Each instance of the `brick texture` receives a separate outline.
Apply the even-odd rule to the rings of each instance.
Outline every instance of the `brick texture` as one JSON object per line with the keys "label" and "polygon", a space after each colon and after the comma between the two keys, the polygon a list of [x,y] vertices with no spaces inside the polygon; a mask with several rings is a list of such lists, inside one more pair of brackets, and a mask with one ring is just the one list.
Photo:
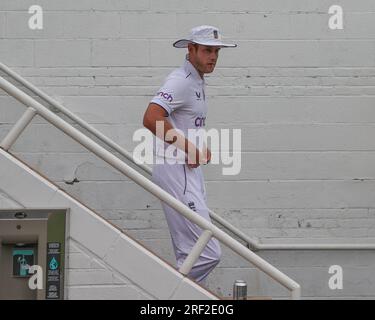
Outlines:
{"label": "brick texture", "polygon": [[[89,0],[73,1],[38,1],[44,10],[44,30],[32,31],[27,28],[28,7],[35,3],[27,0],[2,0],[0,7],[0,61],[7,64],[121,145],[131,150],[135,147],[132,137],[133,132],[142,126],[142,117],[148,103],[168,73],[183,62],[185,51],[172,48],[172,41],[185,36],[191,27],[201,24],[213,24],[221,28],[226,38],[238,43],[238,49],[221,50],[216,71],[207,77],[209,110],[207,122],[209,128],[242,128],[242,170],[238,176],[223,176],[221,166],[205,167],[209,206],[248,234],[266,242],[373,242],[375,238],[374,164],[375,154],[375,2],[371,0],[342,0],[336,3],[327,0],[257,1],[240,0],[232,1],[175,1],[169,0],[151,1]],[[174,263],[168,230],[159,202],[134,184],[41,119],[37,117],[11,149],[20,157],[115,224],[125,229],[167,260]],[[321,250],[308,253],[282,251],[266,257],[307,289],[303,293],[308,298],[375,297],[373,278],[369,269],[374,263],[365,252],[330,252],[344,266],[344,290],[332,291],[327,288],[329,265],[337,262]],[[210,279],[210,287],[218,293],[229,294],[235,278],[246,278],[253,294],[267,295],[275,291],[273,282],[225,250],[225,257]],[[76,267],[68,271],[75,284],[69,291],[72,296],[84,295],[87,277],[96,277],[103,287],[114,283],[116,277],[107,270],[92,268],[82,253],[71,253],[70,259]],[[25,108],[0,91],[0,139],[4,136]],[[344,30],[329,30],[328,25],[328,8],[335,3],[344,8]],[[296,268],[288,261],[294,257],[302,263]],[[0,203],[11,206],[12,200],[1,198]],[[120,294],[129,290],[116,282]],[[80,271],[87,268],[91,271],[81,277]],[[286,291],[277,291],[277,295],[284,296]]]}

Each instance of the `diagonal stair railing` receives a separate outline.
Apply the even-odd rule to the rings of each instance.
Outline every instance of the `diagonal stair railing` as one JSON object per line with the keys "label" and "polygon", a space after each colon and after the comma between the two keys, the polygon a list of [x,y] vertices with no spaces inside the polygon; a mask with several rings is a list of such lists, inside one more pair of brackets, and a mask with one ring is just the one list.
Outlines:
{"label": "diagonal stair railing", "polygon": [[[4,91],[27,107],[25,112],[1,142],[0,147],[7,152],[11,147],[37,114],[72,138],[100,158],[136,183],[144,189],[179,212],[181,214],[204,230],[194,247],[179,270],[183,275],[188,275],[197,259],[210,239],[214,237],[229,248],[265,273],[290,291],[291,299],[300,299],[301,295],[301,289],[300,285],[269,263],[213,224],[198,215],[189,208],[134,169],[93,140],[81,132],[30,96],[2,77],[0,77],[0,86]],[[103,141],[120,153],[124,155],[130,160],[134,162],[132,155],[124,150],[112,141],[67,110],[63,114],[70,114],[69,118],[73,119],[82,126],[87,128]],[[217,215],[217,221],[235,232],[250,245],[255,242],[222,218]],[[12,77],[24,85],[27,81],[4,65],[0,63],[0,69],[12,72]],[[35,87],[32,91],[49,102],[54,100]],[[141,168],[148,173],[152,173],[147,166],[140,165]],[[215,215],[211,210],[211,215],[215,220]]]}
{"label": "diagonal stair railing", "polygon": [[[253,251],[266,250],[375,250],[375,244],[371,243],[285,243],[260,243],[258,239],[251,238],[219,215],[213,211],[209,209],[211,219],[228,230],[240,239],[245,242],[247,247]],[[26,88],[41,98],[48,103],[54,108],[72,120],[86,130],[92,134],[102,142],[136,165],[145,172],[150,175],[153,173],[150,167],[146,165],[136,161],[131,153],[126,150],[82,119],[44,92],[25,79],[17,73],[2,63],[0,61],[0,70],[21,84]]]}

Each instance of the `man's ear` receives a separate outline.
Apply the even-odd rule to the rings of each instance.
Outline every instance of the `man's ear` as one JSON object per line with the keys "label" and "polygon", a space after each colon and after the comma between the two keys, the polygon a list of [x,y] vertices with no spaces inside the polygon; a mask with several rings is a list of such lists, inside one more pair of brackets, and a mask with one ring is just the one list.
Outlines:
{"label": "man's ear", "polygon": [[193,43],[188,43],[188,51],[190,55],[191,53],[196,51],[197,49],[197,44]]}
{"label": "man's ear", "polygon": [[193,44],[192,43],[188,43],[188,53],[191,54],[191,52],[193,49]]}

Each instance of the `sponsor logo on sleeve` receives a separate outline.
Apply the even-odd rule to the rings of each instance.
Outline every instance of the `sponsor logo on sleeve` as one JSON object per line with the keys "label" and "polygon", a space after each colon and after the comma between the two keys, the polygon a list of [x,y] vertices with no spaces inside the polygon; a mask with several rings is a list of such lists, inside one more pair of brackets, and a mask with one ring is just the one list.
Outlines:
{"label": "sponsor logo on sleeve", "polygon": [[157,96],[161,96],[161,97],[169,102],[172,102],[173,100],[173,98],[171,94],[165,93],[161,91],[162,92],[158,92],[157,95]]}

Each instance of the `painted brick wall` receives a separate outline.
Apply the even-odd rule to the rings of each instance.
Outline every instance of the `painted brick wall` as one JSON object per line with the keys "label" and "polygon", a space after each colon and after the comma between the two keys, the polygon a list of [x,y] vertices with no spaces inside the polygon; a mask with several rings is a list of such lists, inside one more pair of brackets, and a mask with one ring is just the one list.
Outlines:
{"label": "painted brick wall", "polygon": [[153,299],[149,294],[137,286],[130,280],[119,274],[107,265],[98,257],[97,257],[86,248],[70,238],[69,243],[68,259],[67,263],[69,267],[66,274],[66,298],[71,300],[92,299],[100,300],[105,299],[140,299],[144,300]]}
{"label": "painted brick wall", "polygon": [[[192,26],[211,23],[221,28],[225,37],[239,43],[238,49],[222,50],[217,70],[207,78],[209,103],[208,128],[242,128],[242,170],[239,176],[222,176],[220,166],[205,167],[209,206],[251,236],[257,237],[264,242],[375,242],[375,165],[375,23],[375,2],[371,0],[261,1],[167,1],[153,0],[131,1],[109,0],[52,1],[2,0],[0,6],[0,61],[7,64],[121,145],[131,150],[135,147],[132,137],[133,131],[141,126],[143,113],[149,101],[167,74],[183,62],[185,51],[172,48],[171,42],[185,35]],[[40,119],[36,119],[12,149],[15,153],[114,223],[126,229],[169,261],[174,261],[168,230],[159,202],[102,162]],[[352,296],[375,297],[375,288],[358,285],[336,292],[329,291],[327,286],[328,268],[335,260],[328,260],[326,252],[297,253],[282,252],[264,255],[309,289],[319,279],[317,287],[305,293],[305,297]],[[258,284],[253,293],[268,292],[257,274],[257,282],[229,252],[225,252],[225,257],[209,281],[212,289],[229,295],[234,280],[239,277]],[[375,265],[373,260],[365,260],[368,253],[337,252],[330,254],[355,271],[346,273],[354,283],[371,282],[370,276],[351,260],[362,259],[369,269]],[[4,135],[25,108],[6,96],[0,94],[0,138]],[[38,3],[44,10],[44,29],[39,31],[28,30],[28,7]],[[344,8],[344,30],[329,30],[327,9],[335,3]],[[303,263],[298,270],[289,262],[295,256]],[[317,257],[316,269],[311,269],[312,257]]]}

